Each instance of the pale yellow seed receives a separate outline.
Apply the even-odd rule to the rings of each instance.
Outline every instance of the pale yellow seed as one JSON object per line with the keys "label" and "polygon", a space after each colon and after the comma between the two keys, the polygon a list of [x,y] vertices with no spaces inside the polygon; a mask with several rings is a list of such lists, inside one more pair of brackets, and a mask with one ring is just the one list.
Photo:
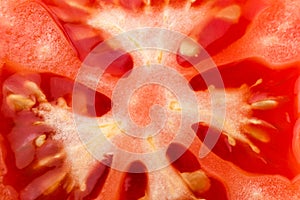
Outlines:
{"label": "pale yellow seed", "polygon": [[74,189],[72,188],[74,188],[76,183],[75,182],[72,178],[68,178],[66,181],[66,183],[64,184],[64,188],[68,194],[69,193]]}
{"label": "pale yellow seed", "polygon": [[236,5],[233,5],[229,6],[223,9],[217,13],[216,17],[221,18],[228,21],[235,23],[238,22],[239,19],[241,15],[241,10],[240,6]]}
{"label": "pale yellow seed", "polygon": [[258,101],[251,104],[251,108],[257,110],[267,110],[276,108],[279,104],[278,101],[270,99],[265,100],[259,101]]}
{"label": "pale yellow seed", "polygon": [[33,168],[35,169],[45,166],[49,165],[54,162],[60,159],[64,156],[64,153],[60,152],[61,153],[58,153],[53,156],[49,156],[44,158],[40,160],[39,161]]}
{"label": "pale yellow seed", "polygon": [[46,124],[42,121],[35,121],[35,123],[34,121],[32,125],[36,126]]}
{"label": "pale yellow seed", "polygon": [[257,125],[261,126],[275,130],[277,130],[277,128],[271,124],[263,120],[255,118],[251,118],[250,120],[249,118],[247,123],[255,125]]}
{"label": "pale yellow seed", "polygon": [[26,81],[24,85],[25,88],[29,89],[32,93],[33,94],[36,96],[38,102],[47,102],[46,96],[45,95],[40,89],[37,85],[37,84],[31,81]]}
{"label": "pale yellow seed", "polygon": [[116,135],[120,133],[122,133],[122,129],[121,131],[116,121],[115,123],[103,124],[99,125],[99,129],[100,128],[102,133],[108,138],[111,138]]}
{"label": "pale yellow seed", "polygon": [[164,52],[160,50],[158,53],[157,58],[158,63],[162,63],[163,53]]}
{"label": "pale yellow seed", "polygon": [[190,39],[186,39],[185,41],[184,39],[180,45],[179,52],[181,55],[192,57],[197,57],[200,53],[201,50],[197,44]]}
{"label": "pale yellow seed", "polygon": [[153,150],[157,149],[156,148],[153,140],[153,136],[152,138],[151,136],[147,138],[147,141],[150,145]]}
{"label": "pale yellow seed", "polygon": [[262,84],[263,80],[262,79],[258,79],[253,85],[252,84],[250,88],[257,86],[261,84]]}
{"label": "pale yellow seed", "polygon": [[169,105],[169,109],[175,111],[181,111],[182,109],[180,106],[179,102],[177,101],[171,101]]}
{"label": "pale yellow seed", "polygon": [[11,110],[16,111],[27,110],[31,109],[34,105],[35,104],[35,100],[24,96],[19,94],[10,94],[6,99],[7,104]]}
{"label": "pale yellow seed", "polygon": [[40,147],[45,143],[46,139],[46,135],[45,134],[38,136],[35,140],[35,145],[38,147]]}
{"label": "pale yellow seed", "polygon": [[231,146],[235,146],[236,145],[236,141],[233,137],[229,136],[227,136],[228,138],[228,142]]}
{"label": "pale yellow seed", "polygon": [[258,140],[262,142],[265,142],[266,143],[270,141],[270,137],[267,131],[265,130],[261,127],[255,126],[256,125],[247,124],[249,125],[244,126],[244,131],[249,135]]}
{"label": "pale yellow seed", "polygon": [[249,145],[252,150],[253,151],[258,154],[260,153],[260,149],[256,146],[252,144],[249,144]]}
{"label": "pale yellow seed", "polygon": [[181,175],[184,180],[190,189],[194,192],[202,193],[206,191],[210,188],[210,181],[208,177],[206,176],[205,172],[201,170],[196,170],[198,171],[190,172],[181,173]]}
{"label": "pale yellow seed", "polygon": [[55,181],[47,190],[43,192],[44,195],[48,195],[55,191],[61,183],[61,182],[64,178],[66,174],[67,173],[64,172],[60,173],[57,177],[56,175],[56,179]]}
{"label": "pale yellow seed", "polygon": [[80,190],[83,191],[87,190],[86,189],[86,184],[84,183],[83,182],[80,186]]}

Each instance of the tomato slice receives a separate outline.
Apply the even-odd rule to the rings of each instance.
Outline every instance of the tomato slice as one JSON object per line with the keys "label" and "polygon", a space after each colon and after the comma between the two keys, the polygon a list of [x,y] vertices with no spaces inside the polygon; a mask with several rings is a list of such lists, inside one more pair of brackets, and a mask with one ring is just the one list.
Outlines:
{"label": "tomato slice", "polygon": [[[299,74],[299,63],[290,64],[300,59],[299,3],[291,1],[245,1],[241,0],[217,1],[130,1],[126,0],[110,1],[67,0],[21,1],[3,1],[0,6],[0,32],[1,102],[2,110],[0,114],[2,127],[0,139],[0,197],[17,199],[19,191],[21,199],[53,198],[86,199],[94,198],[103,199],[197,199],[201,198],[240,199],[262,198],[267,199],[300,199],[300,177],[295,177],[299,172],[299,111],[294,113],[298,85],[293,94],[294,80]],[[109,98],[115,85],[124,74],[140,64],[149,61],[161,62],[162,52],[157,59],[146,53],[139,57],[132,52],[125,54],[111,64],[95,95],[96,109],[96,116],[92,115],[93,108],[87,96],[95,92],[85,88],[86,93],[78,93],[79,102],[72,104],[73,81],[83,60],[97,44],[108,37],[139,27],[145,26],[166,28],[189,35],[204,46],[209,53],[213,54],[224,82],[227,99],[226,120],[222,128],[223,134],[220,154],[218,146],[204,158],[199,158],[200,147],[204,145],[200,137],[196,137],[192,144],[180,158],[163,169],[140,174],[126,173],[110,168],[111,158],[100,162],[94,159],[82,144],[76,132],[77,128],[73,123],[74,114],[89,122],[95,118],[101,122],[99,126],[87,126],[86,136],[98,128],[106,130],[107,135],[118,147],[135,152],[145,148],[159,147],[172,137],[173,126],[179,124],[174,113],[181,109],[176,101],[170,101],[172,95],[160,96],[161,90],[154,87],[145,88],[135,92],[130,110],[132,119],[140,125],[145,125],[150,121],[148,107],[155,103],[161,106],[167,105],[172,127],[156,138],[150,136],[145,143],[134,140],[128,135],[122,135],[122,131],[111,118],[111,102]],[[219,94],[221,89],[213,86],[208,87],[200,76],[210,72],[209,70],[200,75],[190,65],[182,66],[174,56],[165,62],[175,69],[184,77],[188,79],[195,92],[201,113],[204,117],[200,123],[210,124],[210,104],[209,91]],[[26,77],[28,71],[40,73],[42,78],[34,79]],[[106,59],[124,50],[109,48]],[[170,148],[169,157],[181,151],[179,145],[175,144],[175,148]],[[147,168],[138,161],[128,168]],[[113,163],[127,161],[128,157],[116,157]],[[158,163],[165,158],[149,158],[149,162]],[[103,61],[104,58],[94,57],[92,64]],[[84,76],[84,84],[89,85],[90,77]],[[72,109],[78,105],[78,113],[72,113]],[[6,78],[16,72],[19,74]]]}

